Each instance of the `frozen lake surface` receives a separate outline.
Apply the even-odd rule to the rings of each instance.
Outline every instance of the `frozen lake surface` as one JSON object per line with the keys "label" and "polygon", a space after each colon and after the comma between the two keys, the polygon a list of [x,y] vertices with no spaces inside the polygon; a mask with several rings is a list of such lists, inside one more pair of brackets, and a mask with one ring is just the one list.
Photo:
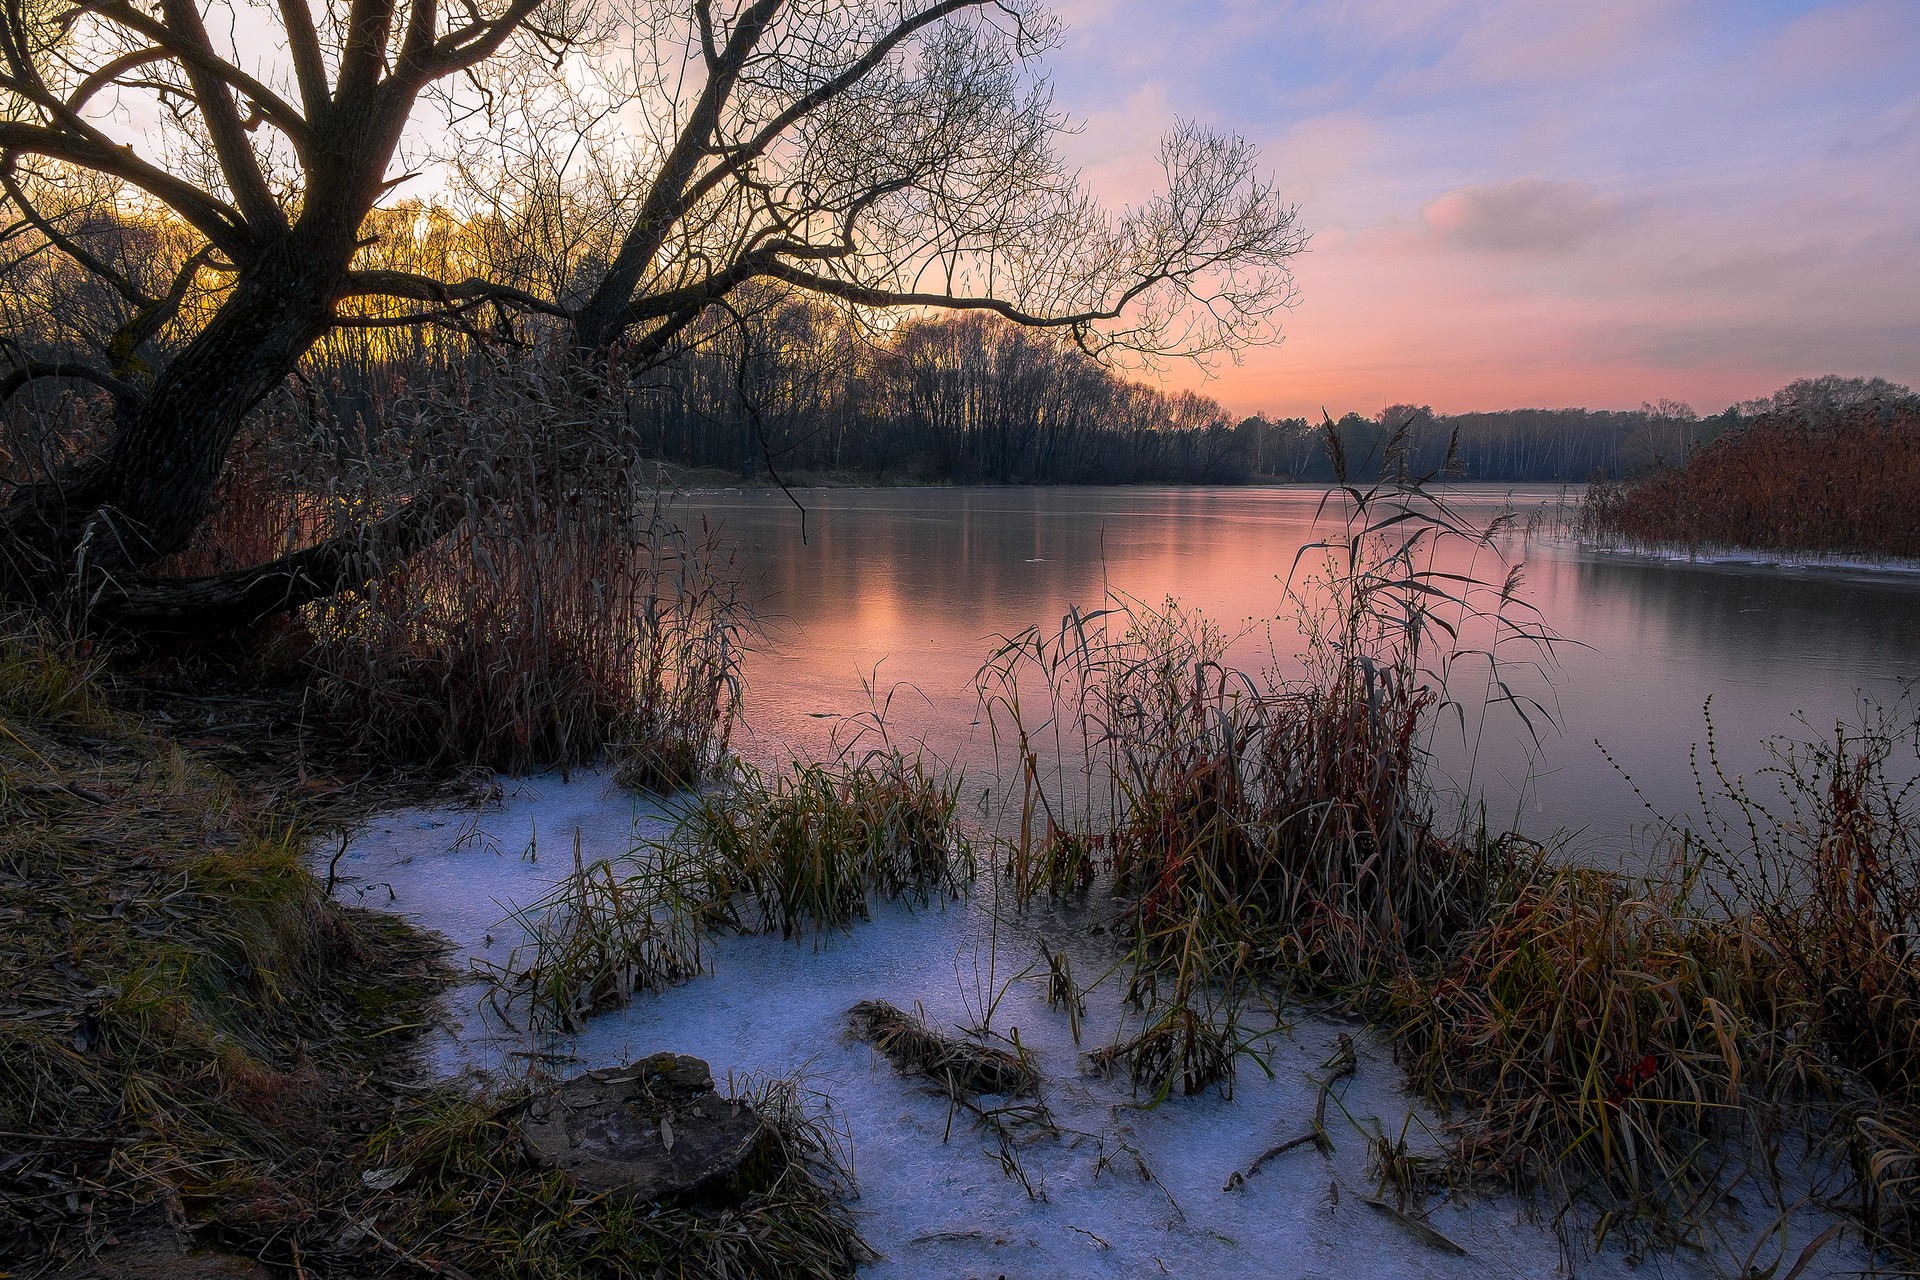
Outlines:
{"label": "frozen lake surface", "polygon": [[[1427,1244],[1365,1200],[1377,1194],[1367,1143],[1378,1132],[1422,1146],[1430,1119],[1406,1096],[1389,1052],[1359,1026],[1325,1017],[1298,1018],[1268,1040],[1270,1077],[1243,1060],[1230,1100],[1213,1093],[1142,1108],[1123,1082],[1087,1077],[1081,1054],[1117,1038],[1123,1012],[1114,980],[1093,989],[1078,1046],[1064,1013],[1048,1008],[1038,939],[1068,951],[1083,984],[1115,956],[1111,940],[1060,918],[996,919],[987,879],[969,901],[922,908],[880,907],[871,922],[812,942],[730,937],[710,944],[706,975],[592,1020],[579,1036],[534,1040],[490,1012],[484,981],[453,989],[428,1049],[440,1073],[519,1074],[532,1063],[564,1075],[665,1050],[705,1057],[726,1089],[728,1077],[797,1078],[846,1144],[860,1194],[854,1206],[862,1233],[883,1257],[862,1273],[880,1280],[954,1276],[1063,1277],[1549,1277],[1566,1274],[1566,1255],[1553,1230],[1511,1197],[1488,1195],[1430,1206],[1429,1224],[1468,1252],[1458,1257]],[[375,818],[339,858],[339,897],[403,914],[452,942],[456,966],[503,965],[524,936],[511,917],[572,873],[576,835],[585,858],[620,857],[671,822],[660,803],[625,795],[597,773],[504,782],[503,802],[485,810],[402,811]],[[1061,1132],[1015,1147],[1028,1190],[1002,1166],[999,1144],[844,1031],[849,1006],[882,998],[952,1029],[982,1022],[1029,1049],[1045,1075],[1044,1098]],[[1656,1254],[1634,1268],[1618,1248],[1575,1252],[1578,1276],[1733,1277],[1775,1216],[1753,1197],[1719,1221],[1720,1241],[1704,1253]],[[1262,1152],[1307,1129],[1324,1069],[1342,1033],[1354,1039],[1359,1067],[1327,1108],[1332,1154],[1303,1147],[1274,1160],[1235,1191],[1222,1188]],[[1865,1258],[1849,1245],[1827,1248],[1807,1276],[1860,1271]],[[1830,1219],[1804,1212],[1791,1219],[1785,1268]],[[1777,1242],[1759,1251],[1762,1267],[1778,1255]]]}
{"label": "frozen lake surface", "polygon": [[[996,765],[973,690],[973,675],[1001,637],[1032,627],[1057,628],[1066,609],[1099,610],[1112,590],[1154,607],[1171,594],[1244,639],[1232,656],[1250,670],[1293,659],[1302,642],[1283,584],[1304,545],[1340,532],[1340,515],[1319,487],[1204,488],[1128,487],[801,490],[809,536],[785,494],[748,491],[686,495],[684,509],[715,522],[734,545],[770,634],[748,657],[744,752],[775,764],[820,753],[837,718],[867,710],[863,678],[895,694],[896,726],[985,783]],[[1507,678],[1554,713],[1535,741],[1509,713],[1458,729],[1450,716],[1435,728],[1436,779],[1488,804],[1489,819],[1604,862],[1647,867],[1641,831],[1653,818],[1606,756],[1610,754],[1664,817],[1696,809],[1690,749],[1707,738],[1703,705],[1711,695],[1717,742],[1730,769],[1748,774],[1768,763],[1763,740],[1780,733],[1829,734],[1836,717],[1855,717],[1862,695],[1891,704],[1920,673],[1920,574],[1885,565],[1755,563],[1768,557],[1667,558],[1601,551],[1512,533],[1502,550],[1525,569],[1521,597],[1566,641],[1543,678],[1525,670],[1526,648],[1511,648]],[[1471,521],[1560,502],[1559,487],[1463,485],[1448,492]],[[1455,693],[1472,708],[1485,701],[1467,681]],[[1484,559],[1470,567],[1497,579],[1505,569]]]}

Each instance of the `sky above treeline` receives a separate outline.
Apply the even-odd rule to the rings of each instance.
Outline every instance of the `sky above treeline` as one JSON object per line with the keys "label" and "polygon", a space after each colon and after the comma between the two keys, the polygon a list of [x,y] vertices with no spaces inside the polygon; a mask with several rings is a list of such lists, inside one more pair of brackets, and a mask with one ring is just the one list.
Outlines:
{"label": "sky above treeline", "polygon": [[1162,376],[1216,397],[1236,412],[1319,416],[1414,401],[1444,412],[1529,406],[1634,407],[1644,400],[1682,399],[1709,413],[1801,377],[1831,372],[1920,383],[1920,1],[1814,3],[1759,0],[1056,0],[1068,30],[1048,60],[1060,106],[1084,125],[1068,147],[1096,190],[1115,203],[1146,194],[1155,179],[1158,135],[1177,118],[1200,120],[1254,139],[1313,239],[1295,267],[1300,296],[1279,344],[1203,375],[1179,366]]}

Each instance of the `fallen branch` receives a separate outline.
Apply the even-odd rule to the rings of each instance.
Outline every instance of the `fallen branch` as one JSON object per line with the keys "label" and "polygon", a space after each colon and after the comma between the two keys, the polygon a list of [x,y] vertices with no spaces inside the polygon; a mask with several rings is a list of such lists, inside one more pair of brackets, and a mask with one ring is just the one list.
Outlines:
{"label": "fallen branch", "polygon": [[1468,1251],[1427,1223],[1379,1199],[1367,1197],[1362,1200],[1370,1207],[1392,1219],[1424,1243],[1433,1248],[1459,1256],[1468,1256]]}
{"label": "fallen branch", "polygon": [[1245,1171],[1232,1173],[1223,1187],[1223,1191],[1232,1191],[1240,1188],[1266,1164],[1289,1151],[1311,1144],[1323,1155],[1332,1155],[1333,1145],[1325,1125],[1325,1113],[1331,1090],[1336,1083],[1354,1075],[1357,1070],[1357,1057],[1350,1035],[1338,1033],[1335,1054],[1321,1065],[1331,1073],[1318,1082],[1318,1091],[1314,1113],[1309,1130],[1261,1153]]}

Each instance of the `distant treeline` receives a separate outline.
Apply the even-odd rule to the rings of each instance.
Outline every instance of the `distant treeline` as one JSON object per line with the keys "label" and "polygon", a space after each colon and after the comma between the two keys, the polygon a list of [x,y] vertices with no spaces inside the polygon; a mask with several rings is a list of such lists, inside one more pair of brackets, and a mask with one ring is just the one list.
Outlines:
{"label": "distant treeline", "polygon": [[[1165,393],[1094,361],[1064,339],[981,315],[913,320],[886,334],[861,333],[845,316],[828,308],[775,301],[756,314],[730,316],[690,350],[654,371],[634,396],[629,414],[651,455],[676,464],[723,469],[741,475],[838,473],[914,481],[1029,483],[1241,483],[1278,480],[1329,481],[1333,476],[1324,420],[1230,415],[1216,400],[1190,392]],[[1404,452],[1391,461],[1414,472],[1493,482],[1571,482],[1628,477],[1679,464],[1712,439],[1770,412],[1817,415],[1904,387],[1831,377],[1798,382],[1776,394],[1703,418],[1685,403],[1662,401],[1631,410],[1531,409],[1444,415],[1419,405],[1395,404],[1370,417],[1351,412],[1332,424],[1354,474],[1373,474],[1386,462],[1387,445],[1404,427]]]}
{"label": "distant treeline", "polygon": [[[1685,427],[1694,421],[1685,407],[1646,407],[1640,410],[1528,409],[1440,416],[1423,406],[1396,405],[1371,418],[1350,412],[1334,424],[1348,466],[1355,475],[1372,475],[1387,462],[1388,443],[1404,428],[1404,465],[1415,475],[1440,474],[1481,481],[1580,481],[1659,464],[1664,456],[1684,451]],[[1335,467],[1326,445],[1325,427],[1295,418],[1273,422],[1256,417],[1239,424],[1252,449],[1252,469],[1309,481],[1332,481]]]}
{"label": "distant treeline", "polygon": [[[880,331],[860,314],[770,288],[739,290],[614,390],[624,403],[628,448],[643,458],[752,478],[828,475],[910,482],[1078,484],[1327,481],[1333,477],[1324,420],[1231,414],[1211,396],[1162,390],[1090,357],[1065,334],[1016,326],[984,312],[910,319]],[[1633,410],[1535,409],[1444,415],[1415,404],[1392,405],[1371,416],[1350,412],[1331,425],[1355,474],[1376,473],[1397,434],[1406,446],[1391,461],[1414,472],[1496,482],[1548,482],[1630,477],[1680,463],[1707,442],[1768,412],[1806,419],[1905,388],[1832,377],[1807,381],[1703,419],[1687,404],[1663,401]],[[486,370],[513,351],[537,368],[542,345],[556,340],[533,317],[484,323],[478,314],[465,328],[380,321],[334,334],[305,360],[301,374],[269,402],[262,420],[305,433],[341,456],[379,453],[379,442],[412,438],[413,406],[486,381]],[[38,437],[89,432],[88,389],[8,379],[7,365],[97,360],[86,334],[113,331],[119,300],[94,277],[48,259],[0,273],[0,383],[10,395],[0,416],[0,474],[48,451]],[[475,232],[410,207],[394,211],[375,264],[446,277]],[[124,258],[165,255],[168,226],[137,221],[117,228]],[[55,300],[51,308],[20,305],[28,295]]]}
{"label": "distant treeline", "polygon": [[629,415],[653,455],[676,464],[724,469],[750,479],[767,473],[843,473],[908,480],[1007,483],[1237,483],[1251,478],[1249,439],[1215,400],[1188,392],[1168,393],[1122,376],[1059,338],[980,315],[912,320],[885,334],[862,333],[842,314],[818,305],[785,303],[751,318],[728,316],[707,338],[647,375],[633,392]]}

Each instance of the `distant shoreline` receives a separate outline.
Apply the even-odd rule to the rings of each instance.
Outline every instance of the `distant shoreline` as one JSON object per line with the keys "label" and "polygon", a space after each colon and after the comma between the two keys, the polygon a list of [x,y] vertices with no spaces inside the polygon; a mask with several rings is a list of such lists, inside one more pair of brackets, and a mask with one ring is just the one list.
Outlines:
{"label": "distant shoreline", "polygon": [[[721,468],[691,468],[669,463],[658,463],[660,477],[670,487],[685,492],[779,492],[783,490],[928,489],[992,488],[997,489],[1088,489],[1111,488],[1232,489],[1293,488],[1327,490],[1339,487],[1333,481],[1272,475],[1264,475],[1242,480],[1200,482],[1177,480],[1028,481],[922,479],[843,472],[802,472],[781,476],[783,484],[763,475],[748,480]],[[1435,486],[1442,492],[1456,488],[1495,489],[1540,488],[1578,490],[1588,482],[1550,479],[1507,480],[1466,477]]]}

